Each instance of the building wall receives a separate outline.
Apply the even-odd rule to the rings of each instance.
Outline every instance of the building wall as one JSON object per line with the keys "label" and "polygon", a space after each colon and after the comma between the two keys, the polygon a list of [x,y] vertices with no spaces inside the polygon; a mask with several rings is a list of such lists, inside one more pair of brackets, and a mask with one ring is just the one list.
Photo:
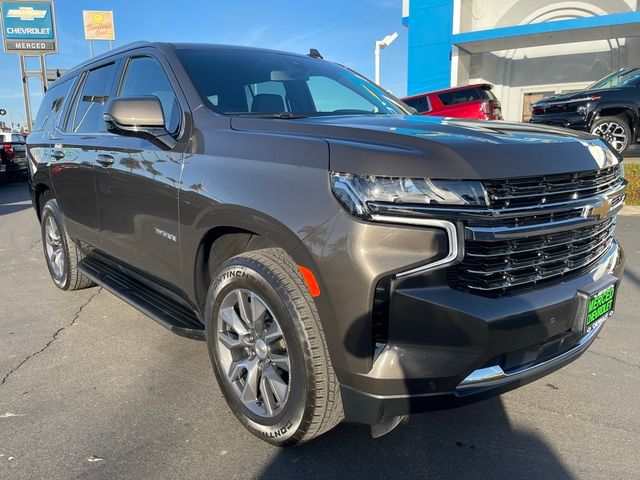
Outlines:
{"label": "building wall", "polygon": [[544,0],[460,0],[460,32],[486,30],[501,27],[511,26],[555,20],[561,20],[574,18],[581,16],[601,15],[633,11],[637,9],[638,0],[602,0],[580,1]]}
{"label": "building wall", "polygon": [[[411,0],[409,14],[409,75],[408,90],[410,94],[469,83],[489,82],[495,85],[494,91],[503,104],[503,115],[510,120],[524,120],[528,111],[526,103],[540,94],[581,89],[608,74],[625,66],[640,66],[640,37],[634,37],[515,49],[508,49],[507,41],[504,50],[471,55],[452,45],[453,33],[466,32],[608,14],[639,11],[640,0],[596,0],[586,1],[530,0]],[[451,33],[445,32],[447,14],[452,28]],[[441,23],[441,27],[434,29],[434,23]]]}
{"label": "building wall", "polygon": [[451,53],[453,30],[453,0],[411,0],[409,7],[408,92],[410,94],[433,90],[445,86],[449,86],[451,75]]}

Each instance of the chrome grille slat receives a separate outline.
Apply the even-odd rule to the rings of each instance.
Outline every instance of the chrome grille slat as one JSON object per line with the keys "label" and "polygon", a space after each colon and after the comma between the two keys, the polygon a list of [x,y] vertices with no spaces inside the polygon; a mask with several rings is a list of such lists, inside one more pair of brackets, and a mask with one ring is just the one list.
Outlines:
{"label": "chrome grille slat", "polygon": [[601,194],[617,186],[623,182],[620,166],[616,165],[599,171],[570,174],[561,174],[535,177],[485,181],[485,186],[492,208],[511,208],[529,206],[543,206],[548,203],[566,200],[574,200]]}
{"label": "chrome grille slat", "polygon": [[580,247],[576,251],[557,253],[547,258],[535,261],[533,260],[520,261],[516,260],[511,263],[507,262],[507,266],[495,266],[489,267],[483,270],[476,270],[468,267],[467,272],[483,276],[487,276],[497,273],[515,271],[535,267],[543,267],[548,264],[555,263],[562,260],[569,259],[582,255],[600,247],[605,244],[610,246],[614,231],[610,231],[605,237],[594,244],[590,243],[584,246]]}
{"label": "chrome grille slat", "polygon": [[[589,205],[601,205],[603,195],[610,199],[612,208],[624,200],[625,183],[620,165],[595,171],[525,178],[484,181],[489,201],[488,210],[492,213],[490,217],[469,218],[466,222],[465,255],[461,262],[449,268],[449,282],[452,287],[486,296],[499,296],[558,281],[591,269],[609,252],[614,244],[615,212],[604,217],[585,217],[589,212]],[[576,208],[576,201],[585,206]]]}
{"label": "chrome grille slat", "polygon": [[[597,186],[582,187],[563,190],[546,190],[543,192],[537,193],[527,192],[526,195],[522,195],[522,197],[543,196],[551,196],[555,195],[562,194],[572,193],[601,188],[605,190],[610,186],[618,183],[618,179],[614,178],[608,182]],[[511,199],[514,197],[512,195],[494,196],[489,197],[493,200],[504,200]],[[541,187],[534,187],[538,189]]]}
{"label": "chrome grille slat", "polygon": [[[604,249],[595,258],[586,260],[577,265],[572,268],[567,268],[545,276],[539,275],[533,275],[511,282],[508,287],[510,288],[526,286],[534,286],[543,281],[549,280],[559,276],[563,276],[583,269],[596,263],[607,253],[608,249]],[[468,289],[473,290],[487,292],[494,292],[504,290],[505,286],[503,285],[496,285],[488,287],[473,285],[469,285]]]}
{"label": "chrome grille slat", "polygon": [[[543,249],[552,248],[557,246],[561,246],[589,238],[589,233],[579,237],[575,237],[567,241],[561,242],[553,241],[555,243],[544,246],[539,246],[532,248],[526,248],[522,249],[517,247],[509,247],[506,251],[484,254],[469,252],[467,252],[467,256],[477,258],[486,258],[500,256],[507,254],[513,254],[526,253]],[[609,228],[611,222],[603,222],[601,228],[592,235],[600,234]]]}

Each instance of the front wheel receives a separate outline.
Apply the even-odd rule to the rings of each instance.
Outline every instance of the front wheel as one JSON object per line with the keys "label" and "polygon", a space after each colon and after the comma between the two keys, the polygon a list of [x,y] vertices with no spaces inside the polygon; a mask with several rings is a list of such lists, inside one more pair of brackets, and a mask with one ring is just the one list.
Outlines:
{"label": "front wheel", "polygon": [[591,133],[600,137],[611,145],[618,153],[623,154],[628,148],[632,140],[632,133],[628,123],[624,118],[617,116],[613,116],[611,117],[601,117],[595,120],[591,128]]}
{"label": "front wheel", "polygon": [[307,441],[333,428],[344,417],[336,379],[327,352],[326,344],[315,305],[294,263],[283,250],[272,248],[245,253],[228,260],[213,279],[208,295],[206,314],[206,327],[208,348],[218,382],[228,404],[241,423],[256,436],[274,445],[287,446]]}

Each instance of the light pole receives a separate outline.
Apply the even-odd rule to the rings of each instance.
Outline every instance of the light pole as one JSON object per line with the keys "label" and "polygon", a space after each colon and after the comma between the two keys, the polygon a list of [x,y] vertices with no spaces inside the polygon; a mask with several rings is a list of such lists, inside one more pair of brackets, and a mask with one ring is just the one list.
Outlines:
{"label": "light pole", "polygon": [[375,83],[379,85],[380,81],[380,51],[388,46],[398,37],[398,33],[394,32],[393,34],[387,36],[383,39],[375,42],[375,49],[374,53],[375,57],[375,73],[374,80],[375,78]]}

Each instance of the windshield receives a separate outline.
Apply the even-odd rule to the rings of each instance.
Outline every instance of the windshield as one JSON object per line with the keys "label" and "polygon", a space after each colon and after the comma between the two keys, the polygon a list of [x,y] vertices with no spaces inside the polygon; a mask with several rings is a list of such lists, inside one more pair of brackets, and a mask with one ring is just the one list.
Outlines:
{"label": "windshield", "polygon": [[228,49],[185,48],[176,50],[179,57],[205,104],[218,113],[232,115],[279,116],[283,118],[329,115],[378,114],[410,114],[408,107],[384,90],[347,68],[319,59],[301,56],[260,51]]}
{"label": "windshield", "polygon": [[631,87],[636,85],[640,80],[640,69],[629,69],[620,71],[607,76],[586,88],[587,90],[594,89],[603,89],[621,87]]}

